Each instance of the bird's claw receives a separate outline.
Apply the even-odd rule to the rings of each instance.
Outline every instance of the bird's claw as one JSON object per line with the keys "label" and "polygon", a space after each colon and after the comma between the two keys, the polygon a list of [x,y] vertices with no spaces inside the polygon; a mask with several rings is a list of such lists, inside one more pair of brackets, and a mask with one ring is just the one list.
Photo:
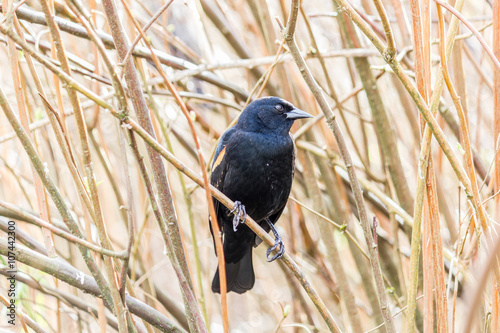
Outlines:
{"label": "bird's claw", "polygon": [[[282,237],[277,236],[279,237],[275,239],[275,241],[274,245],[267,250],[266,254],[267,260],[269,262],[271,262],[282,257],[285,251],[284,243],[283,242],[281,238]],[[270,258],[270,254],[275,250],[278,248],[279,245],[279,249],[278,249],[276,254]]]}
{"label": "bird's claw", "polygon": [[235,201],[234,204],[235,204],[234,208],[229,212],[233,214],[234,214],[233,221],[233,229],[235,233],[237,229],[237,228],[240,223],[245,223],[246,217],[246,211],[244,205],[239,201]]}
{"label": "bird's claw", "polygon": [[[275,242],[273,246],[267,250],[266,255],[268,260],[266,261],[271,262],[282,257],[285,251],[285,247],[281,237],[274,226],[274,224],[267,218],[265,219],[273,233],[275,237]],[[270,258],[269,257],[272,252],[278,248],[279,245],[279,249],[277,251],[276,255]]]}

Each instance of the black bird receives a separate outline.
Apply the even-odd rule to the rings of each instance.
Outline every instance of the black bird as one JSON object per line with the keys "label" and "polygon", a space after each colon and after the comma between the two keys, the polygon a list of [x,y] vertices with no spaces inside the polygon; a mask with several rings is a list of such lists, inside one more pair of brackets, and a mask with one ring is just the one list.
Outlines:
{"label": "black bird", "polygon": [[[241,294],[253,288],[255,277],[252,262],[252,248],[260,244],[261,240],[244,223],[247,213],[268,232],[272,230],[275,236],[275,244],[267,252],[268,260],[272,261],[282,256],[284,252],[284,245],[274,226],[284,209],[290,193],[294,171],[295,147],[289,132],[293,122],[297,119],[313,117],[311,115],[295,107],[290,103],[278,97],[264,97],[251,102],[242,112],[235,126],[227,130],[220,138],[212,165],[211,184],[235,202],[235,208],[231,211],[214,199],[215,208],[219,225],[223,235],[223,248],[225,259],[227,290]],[[220,294],[219,270],[217,269],[212,284],[212,291]],[[269,258],[270,253],[279,247],[278,253],[274,257]]]}

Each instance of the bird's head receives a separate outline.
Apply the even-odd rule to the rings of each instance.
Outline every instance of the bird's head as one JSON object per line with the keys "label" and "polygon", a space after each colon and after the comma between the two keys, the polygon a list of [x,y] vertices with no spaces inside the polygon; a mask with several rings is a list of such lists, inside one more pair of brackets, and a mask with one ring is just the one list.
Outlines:
{"label": "bird's head", "polygon": [[246,131],[267,133],[270,132],[282,134],[288,134],[293,123],[296,119],[309,118],[313,116],[310,114],[297,108],[289,102],[278,97],[264,97],[252,101],[242,112],[236,125],[239,128]]}

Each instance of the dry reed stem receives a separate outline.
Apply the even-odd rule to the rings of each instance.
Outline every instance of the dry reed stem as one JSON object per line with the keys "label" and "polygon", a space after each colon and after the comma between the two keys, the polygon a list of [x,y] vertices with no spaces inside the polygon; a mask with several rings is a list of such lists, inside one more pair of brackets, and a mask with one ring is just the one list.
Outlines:
{"label": "dry reed stem", "polygon": [[[229,332],[229,324],[227,308],[227,289],[225,263],[222,241],[222,234],[220,230],[211,193],[209,188],[210,184],[203,155],[198,137],[190,114],[185,104],[182,100],[174,87],[167,78],[165,72],[162,70],[161,65],[148,43],[152,56],[154,62],[163,80],[174,97],[177,103],[181,109],[189,125],[195,144],[198,155],[198,160],[202,173],[207,202],[209,208],[210,222],[214,231],[214,236],[216,247],[216,251],[218,258],[219,268],[220,274],[219,274],[221,289],[221,302],[224,332]],[[202,321],[197,323],[197,330],[201,332],[206,330],[205,323]],[[144,40],[147,40],[144,30],[136,24],[136,28]],[[129,14],[131,20],[135,21],[131,12],[127,5],[124,2],[124,6]]]}
{"label": "dry reed stem", "polygon": [[[12,40],[8,40],[8,54],[13,81],[14,85],[21,123],[33,142],[34,137],[29,128],[29,123],[24,93],[22,88],[18,55],[15,44]],[[46,193],[43,189],[43,185],[34,168],[31,167],[32,174],[34,182],[36,195],[38,206],[42,219],[49,222],[49,218]],[[55,256],[55,253],[53,241],[51,233],[46,228],[42,228],[42,232],[44,236],[44,243],[51,257]],[[13,5],[13,1],[4,0],[3,5],[4,13],[12,19],[12,21],[16,20],[14,12],[7,11],[6,7],[10,7]]]}
{"label": "dry reed stem", "polygon": [[291,5],[291,9],[286,28],[282,28],[282,32],[286,42],[296,62],[299,69],[326,118],[327,123],[331,129],[334,135],[347,168],[359,215],[365,238],[368,248],[372,270],[374,276],[379,303],[388,332],[395,332],[394,326],[387,301],[385,288],[379,263],[377,249],[372,238],[370,223],[368,219],[364,202],[359,184],[355,173],[352,166],[352,161],[341,131],[325,99],[304,60],[299,53],[294,37],[298,11],[300,5],[300,1],[294,0]]}

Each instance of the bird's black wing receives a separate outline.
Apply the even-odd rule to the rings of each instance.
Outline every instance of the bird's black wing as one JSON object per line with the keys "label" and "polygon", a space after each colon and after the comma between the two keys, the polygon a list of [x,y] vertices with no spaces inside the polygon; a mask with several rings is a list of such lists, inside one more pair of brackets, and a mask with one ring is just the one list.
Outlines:
{"label": "bird's black wing", "polygon": [[[225,157],[227,144],[229,143],[231,138],[236,129],[232,128],[225,132],[222,136],[219,141],[214,155],[214,159],[211,167],[211,171],[210,183],[221,192],[225,191],[224,190],[224,180],[228,167],[228,163]],[[213,198],[213,201],[216,214],[219,217],[223,212],[221,211],[225,208],[217,199]],[[210,230],[213,238],[213,231],[210,223]],[[221,228],[221,222],[218,217],[219,228]],[[214,250],[215,248],[215,242],[214,244]]]}

